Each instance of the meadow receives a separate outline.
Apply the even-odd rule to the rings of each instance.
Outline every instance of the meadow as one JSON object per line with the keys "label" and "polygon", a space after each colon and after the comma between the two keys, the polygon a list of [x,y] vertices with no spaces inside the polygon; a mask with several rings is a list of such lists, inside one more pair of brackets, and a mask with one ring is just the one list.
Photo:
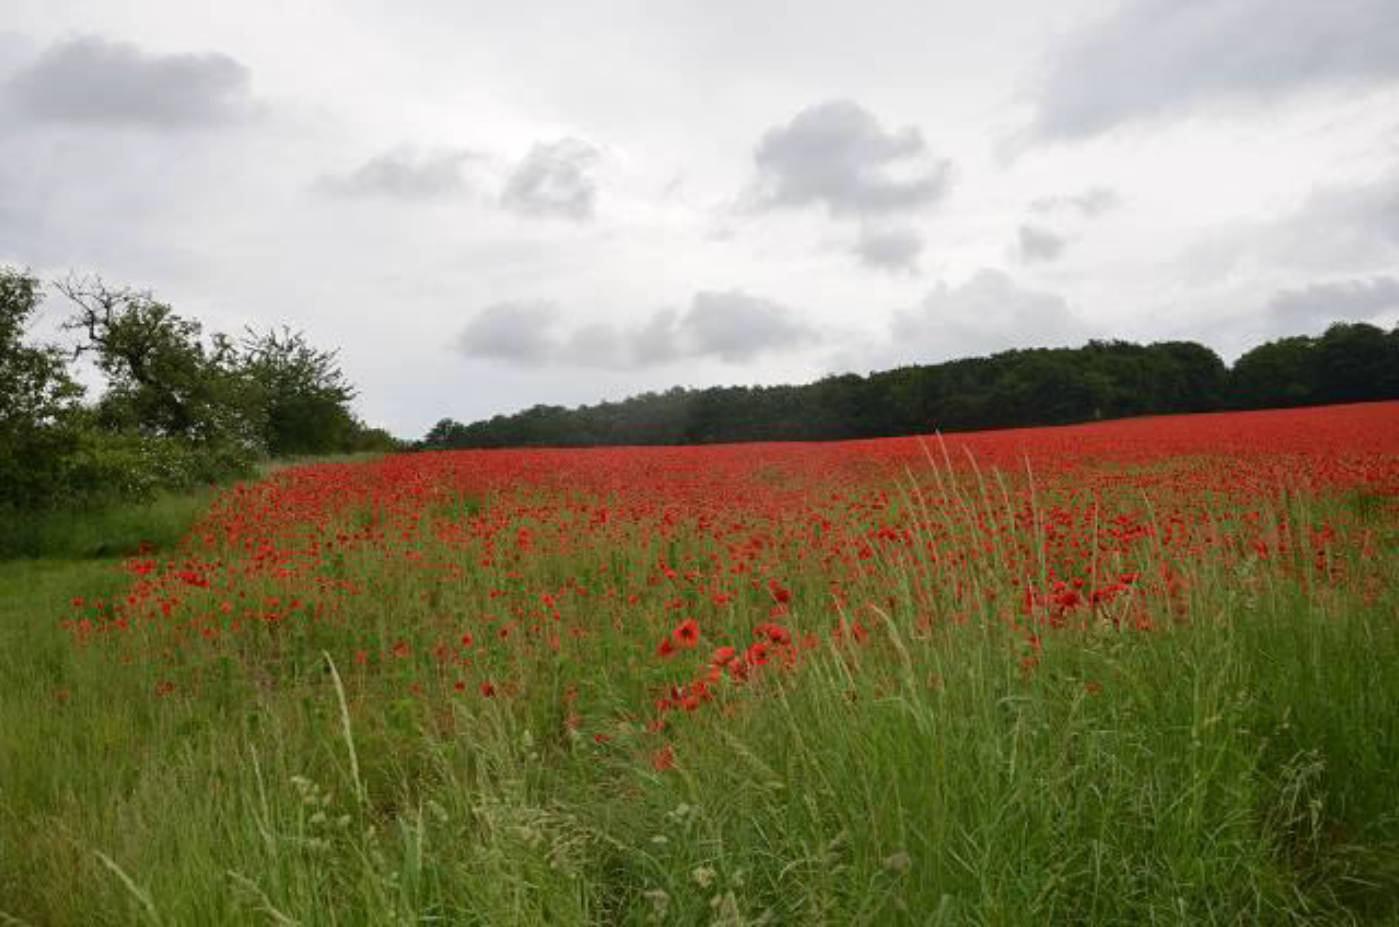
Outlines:
{"label": "meadow", "polygon": [[435,452],[288,467],[204,498],[178,532],[179,504],[158,509],[159,536],[119,558],[92,542],[0,565],[0,924],[646,924],[1399,923],[1399,401],[1306,409],[1151,418],[1066,427],[831,443]]}

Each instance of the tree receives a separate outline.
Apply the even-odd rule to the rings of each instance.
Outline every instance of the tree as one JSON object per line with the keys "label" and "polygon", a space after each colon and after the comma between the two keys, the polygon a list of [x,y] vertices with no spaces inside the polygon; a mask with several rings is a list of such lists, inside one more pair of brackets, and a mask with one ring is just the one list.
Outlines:
{"label": "tree", "polygon": [[1235,363],[1230,377],[1235,404],[1243,408],[1259,408],[1303,405],[1316,401],[1315,340],[1305,336],[1295,336],[1268,342],[1245,353]]}
{"label": "tree", "polygon": [[303,334],[284,327],[280,333],[274,329],[261,334],[249,328],[242,342],[238,368],[254,393],[253,399],[262,412],[261,422],[264,444],[272,455],[324,453],[348,448],[359,427],[348,405],[356,393],[338,366],[337,352],[316,349],[307,342]]}
{"label": "tree", "polygon": [[1381,328],[1365,323],[1336,323],[1329,327],[1315,345],[1315,369],[1318,399],[1324,402],[1346,402],[1390,398],[1399,395],[1399,353],[1395,352],[1391,340]]}
{"label": "tree", "polygon": [[199,322],[178,316],[169,305],[155,300],[149,292],[109,287],[98,278],[80,279],[70,277],[56,286],[78,309],[64,327],[84,336],[75,353],[92,355],[99,370],[108,378],[108,388],[98,404],[99,421],[113,431],[132,431],[152,437],[170,437],[198,444],[231,444],[254,450],[261,439],[258,415],[239,376],[236,346],[223,335],[215,335],[206,347]]}
{"label": "tree", "polygon": [[458,446],[464,446],[466,442],[466,426],[451,418],[443,418],[436,423],[424,438],[422,443],[425,447],[435,449],[443,449]]}
{"label": "tree", "polygon": [[62,351],[55,346],[31,346],[24,343],[24,336],[42,302],[42,293],[38,279],[23,272],[0,268],[0,422],[5,428],[42,427],[53,424],[72,409],[83,390],[72,378]]}
{"label": "tree", "polygon": [[33,505],[55,494],[61,484],[56,461],[73,442],[72,424],[83,389],[71,377],[65,355],[58,347],[26,345],[25,336],[44,298],[38,279],[25,272],[0,267],[0,450],[0,505]]}

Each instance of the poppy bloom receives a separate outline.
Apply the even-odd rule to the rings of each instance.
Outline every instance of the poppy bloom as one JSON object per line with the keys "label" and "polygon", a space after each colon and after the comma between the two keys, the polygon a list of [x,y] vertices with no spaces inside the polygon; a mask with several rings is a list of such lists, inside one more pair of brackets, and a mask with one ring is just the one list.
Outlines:
{"label": "poppy bloom", "polygon": [[731,646],[721,646],[714,651],[710,662],[715,666],[723,666],[736,658],[736,650]]}
{"label": "poppy bloom", "polygon": [[673,635],[676,642],[687,649],[693,648],[697,645],[700,635],[699,623],[693,618],[684,621],[674,629]]}

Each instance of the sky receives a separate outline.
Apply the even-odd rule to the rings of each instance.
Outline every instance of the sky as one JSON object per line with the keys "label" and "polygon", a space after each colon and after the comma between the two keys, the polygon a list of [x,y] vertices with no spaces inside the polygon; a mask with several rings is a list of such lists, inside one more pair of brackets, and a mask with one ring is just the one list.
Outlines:
{"label": "sky", "polygon": [[[220,3],[186,0],[0,0],[0,262],[55,280],[74,273],[147,290],[212,331],[289,326],[338,354],[365,420],[412,439],[446,416],[466,422],[543,403],[571,406],[679,385],[786,383],[1024,347],[1080,344],[1091,338],[1201,340],[1228,360],[1269,337],[1318,333],[1335,320],[1399,323],[1399,4],[1391,0],[869,0],[865,2],[338,0]],[[40,323],[54,329],[67,310],[55,294]]]}

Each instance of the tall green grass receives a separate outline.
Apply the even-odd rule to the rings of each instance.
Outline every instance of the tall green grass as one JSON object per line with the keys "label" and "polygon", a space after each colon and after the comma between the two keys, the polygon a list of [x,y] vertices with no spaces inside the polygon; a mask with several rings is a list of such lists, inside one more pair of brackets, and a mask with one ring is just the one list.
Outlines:
{"label": "tall green grass", "polygon": [[207,507],[215,490],[205,490],[181,494],[163,493],[148,501],[111,503],[88,509],[63,508],[36,512],[14,511],[0,512],[0,559],[29,558],[73,560],[112,558],[132,555],[145,548],[168,549],[174,547],[192,523]]}
{"label": "tall green grass", "polygon": [[[172,549],[223,486],[212,486],[183,492],[161,492],[147,500],[131,501],[109,500],[82,507],[59,507],[37,510],[0,509],[0,560],[22,558],[79,560],[129,556],[149,547],[160,550]],[[263,476],[293,467],[317,463],[362,463],[383,455],[372,453],[310,457],[281,458],[260,463],[255,472]]]}
{"label": "tall green grass", "polygon": [[[907,606],[913,583],[892,568],[881,580],[897,600],[867,646],[822,650],[796,674],[767,673],[722,713],[679,717],[671,733],[677,768],[656,772],[625,741],[642,723],[618,717],[615,743],[601,747],[567,728],[559,712],[558,666],[530,665],[526,696],[437,706],[423,700],[362,698],[352,669],[305,652],[298,677],[254,678],[234,670],[198,698],[153,699],[147,675],[125,671],[98,650],[73,647],[57,624],[69,596],[113,593],[124,580],[109,561],[0,564],[0,921],[39,924],[675,923],[680,924],[1399,923],[1399,576],[1390,558],[1383,591],[1305,588],[1268,559],[1229,567],[1192,565],[1188,622],[1159,609],[1150,632],[1096,625],[1047,633],[1031,662],[1023,638],[984,603],[963,621],[920,627]],[[601,659],[593,669],[599,692],[635,690],[624,661]],[[1289,518],[1321,521],[1332,503],[1292,499]],[[1013,593],[988,572],[974,578],[1005,602]]]}

